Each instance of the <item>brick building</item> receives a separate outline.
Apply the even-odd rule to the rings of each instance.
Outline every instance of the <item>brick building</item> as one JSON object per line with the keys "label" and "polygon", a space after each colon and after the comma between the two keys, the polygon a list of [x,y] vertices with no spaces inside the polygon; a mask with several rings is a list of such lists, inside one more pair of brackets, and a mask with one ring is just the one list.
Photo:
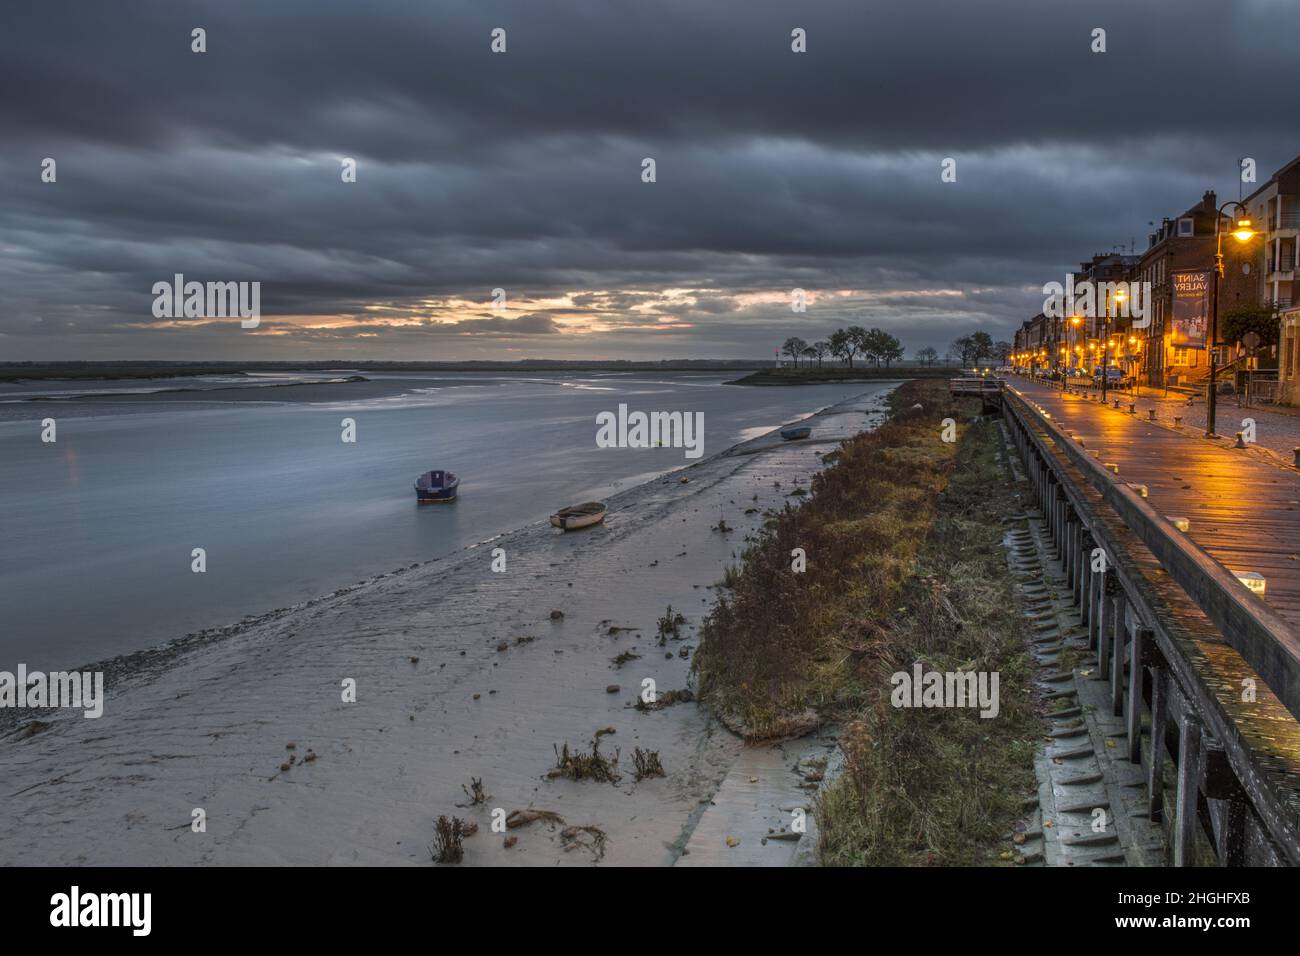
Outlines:
{"label": "brick building", "polygon": [[1079,368],[1091,375],[1102,363],[1103,352],[1108,352],[1107,363],[1128,369],[1132,352],[1127,345],[1130,320],[1126,315],[1129,306],[1100,291],[1119,283],[1127,283],[1132,279],[1139,260],[1138,256],[1113,252],[1094,255],[1090,260],[1082,262],[1074,277],[1076,288],[1087,281],[1098,291],[1097,300],[1087,314],[1068,318],[1062,344],[1073,368]]}
{"label": "brick building", "polygon": [[[1215,224],[1218,201],[1215,193],[1207,190],[1201,201],[1174,219],[1165,218],[1149,237],[1149,245],[1136,264],[1132,278],[1150,284],[1150,325],[1144,330],[1134,329],[1129,337],[1138,340],[1132,347],[1139,352],[1138,365],[1145,383],[1154,386],[1198,383],[1208,375],[1208,357],[1204,345],[1175,338],[1173,317],[1174,277],[1179,273],[1212,271],[1216,249]],[[1220,282],[1218,306],[1220,316],[1235,307],[1259,304],[1262,292],[1262,274],[1256,263],[1262,256],[1264,240],[1261,236],[1242,244],[1227,234],[1232,222],[1225,217],[1221,225],[1225,275]]]}
{"label": "brick building", "polygon": [[1279,312],[1280,327],[1278,362],[1281,389],[1280,400],[1293,405],[1300,405],[1300,299],[1295,277],[1297,238],[1300,233],[1300,156],[1271,176],[1273,177],[1243,201],[1257,227],[1266,231],[1257,260],[1262,285],[1261,301]]}
{"label": "brick building", "polygon": [[1024,321],[1013,337],[1013,352],[1015,364],[1022,367],[1041,369],[1054,367],[1058,364],[1056,360],[1056,349],[1059,338],[1059,321],[1040,313],[1031,319]]}

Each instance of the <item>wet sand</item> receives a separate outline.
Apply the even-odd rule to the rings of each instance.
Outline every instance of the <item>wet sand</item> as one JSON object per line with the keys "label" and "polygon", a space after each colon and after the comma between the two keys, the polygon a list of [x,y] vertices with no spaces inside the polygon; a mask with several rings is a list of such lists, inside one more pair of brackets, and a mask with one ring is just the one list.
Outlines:
{"label": "wet sand", "polygon": [[[427,864],[437,816],[456,814],[480,826],[465,842],[465,864],[588,864],[594,855],[584,848],[566,850],[560,828],[541,821],[509,832],[519,840],[511,849],[491,830],[492,808],[552,810],[573,825],[599,827],[607,836],[604,865],[667,865],[676,861],[709,802],[742,751],[741,742],[693,702],[644,713],[633,708],[643,679],[654,679],[660,692],[687,687],[697,625],[713,601],[713,585],[762,521],[761,509],[777,507],[821,465],[820,456],[846,437],[880,422],[887,384],[811,418],[813,439],[787,444],[772,434],[613,497],[606,525],[567,535],[537,524],[448,557],[422,564],[208,637],[115,662],[103,718],[41,714],[52,726],[32,736],[0,738],[0,864]],[[603,726],[602,753],[622,752],[618,784],[548,779],[556,744],[582,749]],[[658,750],[667,776],[633,781],[631,753],[635,746]],[[670,604],[687,616],[682,638],[657,646],[656,620]],[[481,778],[489,798],[483,806],[463,807],[471,777]],[[507,571],[492,572],[492,548],[505,549]],[[207,832],[191,831],[193,809],[206,811]],[[341,701],[343,680],[356,681],[356,703]],[[642,655],[616,669],[611,659],[625,650]],[[721,518],[735,531],[713,531]]]}

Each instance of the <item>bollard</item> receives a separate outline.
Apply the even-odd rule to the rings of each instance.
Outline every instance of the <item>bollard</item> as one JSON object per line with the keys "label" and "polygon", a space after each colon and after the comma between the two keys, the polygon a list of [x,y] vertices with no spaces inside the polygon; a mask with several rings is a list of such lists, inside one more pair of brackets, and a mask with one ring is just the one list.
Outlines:
{"label": "bollard", "polygon": [[1148,409],[1148,421],[1157,421],[1157,413],[1156,409]]}
{"label": "bollard", "polygon": [[1247,446],[1244,441],[1243,432],[1239,431],[1236,434],[1236,439],[1234,447],[1239,449],[1243,449]]}
{"label": "bollard", "polygon": [[1296,468],[1300,469],[1300,447],[1295,447],[1293,450],[1294,463]]}
{"label": "bollard", "polygon": [[1135,414],[1135,403],[1129,403],[1129,414]]}
{"label": "bollard", "polygon": [[1174,416],[1174,422],[1175,426],[1181,428],[1182,426],[1182,416]]}
{"label": "bollard", "polygon": [[1115,399],[1113,402],[1113,408],[1117,410],[1120,408],[1121,403],[1119,399]]}

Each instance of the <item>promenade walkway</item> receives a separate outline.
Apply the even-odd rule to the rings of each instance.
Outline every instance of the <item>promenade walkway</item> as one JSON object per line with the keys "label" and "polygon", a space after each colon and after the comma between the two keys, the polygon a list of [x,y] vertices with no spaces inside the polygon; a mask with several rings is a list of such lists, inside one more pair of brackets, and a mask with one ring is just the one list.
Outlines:
{"label": "promenade walkway", "polygon": [[[1115,463],[1121,480],[1147,486],[1150,503],[1164,515],[1189,520],[1188,536],[1232,572],[1257,572],[1267,580],[1263,599],[1292,625],[1300,629],[1300,472],[1286,466],[1281,456],[1258,448],[1234,449],[1228,439],[1205,440],[1202,426],[1174,428],[1172,419],[1178,406],[1139,398],[1136,415],[1128,413],[1129,394],[1120,393],[1121,410],[1046,385],[1017,379],[1008,384],[1044,408],[1071,433],[1078,435],[1103,463]],[[1231,433],[1239,428],[1239,412],[1258,418],[1259,409],[1220,408],[1219,430]],[[1157,422],[1146,421],[1146,409],[1157,407]]]}
{"label": "promenade walkway", "polygon": [[[1216,430],[1230,443],[1237,431],[1244,429],[1243,420],[1249,418],[1256,422],[1256,452],[1267,450],[1275,454],[1278,463],[1293,464],[1294,449],[1300,446],[1300,410],[1257,403],[1247,405],[1242,403],[1239,396],[1226,394],[1219,397],[1217,412]],[[1108,398],[1121,400],[1121,409],[1127,410],[1127,404],[1135,401],[1139,416],[1145,418],[1148,409],[1156,409],[1159,420],[1171,425],[1175,417],[1181,418],[1183,426],[1191,433],[1203,434],[1206,422],[1206,405],[1203,395],[1196,396],[1189,403],[1188,395],[1142,385],[1136,394],[1130,389],[1109,391]],[[1020,380],[1012,379],[1013,384],[1019,385]]]}

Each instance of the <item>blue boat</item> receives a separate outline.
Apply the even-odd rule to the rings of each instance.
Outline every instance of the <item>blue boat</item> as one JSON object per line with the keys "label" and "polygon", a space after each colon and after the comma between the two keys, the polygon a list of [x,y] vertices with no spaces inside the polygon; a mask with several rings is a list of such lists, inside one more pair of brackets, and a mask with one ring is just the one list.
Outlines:
{"label": "blue boat", "polygon": [[788,441],[804,439],[810,436],[812,430],[810,426],[793,426],[782,429],[780,432],[782,438]]}
{"label": "blue boat", "polygon": [[458,492],[459,478],[451,472],[439,470],[432,470],[421,475],[414,484],[418,503],[444,503],[454,501],[457,497]]}

